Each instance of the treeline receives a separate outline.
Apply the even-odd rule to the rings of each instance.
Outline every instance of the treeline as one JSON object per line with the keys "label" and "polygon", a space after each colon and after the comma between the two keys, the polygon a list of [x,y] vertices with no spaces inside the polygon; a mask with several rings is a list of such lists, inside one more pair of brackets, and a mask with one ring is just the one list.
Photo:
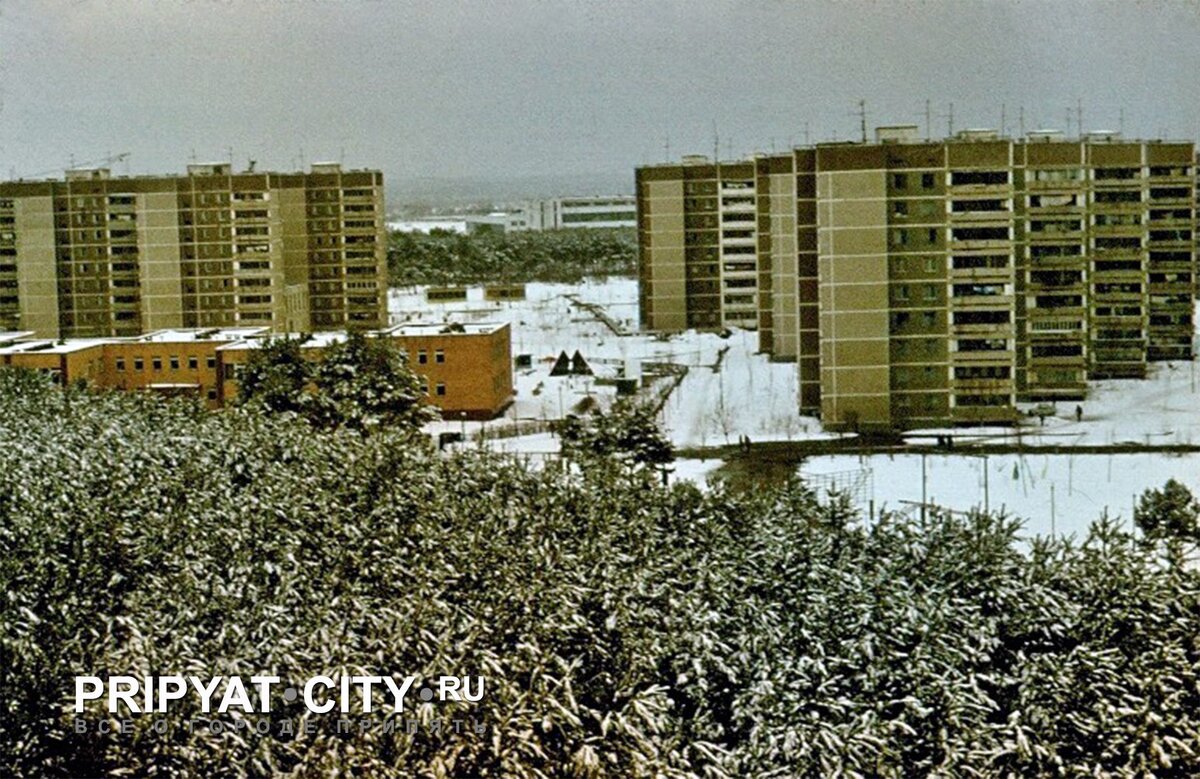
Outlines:
{"label": "treeline", "polygon": [[637,247],[635,230],[580,230],[532,231],[507,234],[489,232],[467,235],[438,231],[428,234],[391,232],[388,251],[389,281],[394,286],[425,284],[462,284],[492,282],[577,282],[587,276],[630,275],[636,272]]}
{"label": "treeline", "polygon": [[[34,376],[4,370],[0,385],[0,775],[675,777],[1200,775],[1200,589],[1195,571],[1106,522],[1080,544],[1039,542],[1025,552],[1015,522],[987,516],[886,519],[865,530],[842,506],[821,504],[800,485],[749,494],[660,485],[653,436],[620,433],[612,446],[583,446],[577,468],[534,470],[479,450],[443,458],[403,429],[319,429],[293,413],[269,414],[253,404],[219,413],[142,396],[60,390]],[[310,726],[280,735],[279,721],[301,718],[300,704],[277,703],[270,733],[177,727],[199,713],[193,696],[171,714],[133,719],[133,733],[75,732],[71,707],[74,674],[272,674],[287,680],[342,674],[483,675],[486,691],[480,703],[419,703],[405,716],[425,724],[381,730],[386,714],[346,715],[355,726],[339,734],[337,715],[309,715]],[[172,725],[166,736],[152,730],[162,716]]]}

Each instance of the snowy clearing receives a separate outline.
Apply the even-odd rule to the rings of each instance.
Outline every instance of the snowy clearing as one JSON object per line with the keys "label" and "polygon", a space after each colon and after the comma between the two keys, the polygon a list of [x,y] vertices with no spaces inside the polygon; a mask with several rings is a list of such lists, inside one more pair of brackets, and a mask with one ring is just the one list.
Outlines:
{"label": "snowy clearing", "polygon": [[870,515],[872,500],[876,514],[883,510],[917,512],[922,499],[922,460],[924,464],[925,501],[960,512],[986,506],[1027,520],[1026,535],[1074,534],[1082,539],[1091,523],[1104,513],[1130,521],[1135,500],[1145,489],[1161,487],[1171,477],[1200,493],[1200,455],[1142,454],[1020,455],[905,455],[831,456],[811,458],[800,466],[800,476],[824,496],[833,488],[846,492],[865,518]]}
{"label": "snowy clearing", "polygon": [[[514,420],[555,420],[573,412],[588,395],[605,407],[615,399],[615,389],[586,376],[553,377],[548,374],[559,352],[580,352],[599,376],[616,376],[618,369],[661,363],[687,367],[687,374],[664,405],[660,420],[676,447],[734,444],[742,434],[759,441],[826,437],[817,419],[799,416],[796,403],[797,375],[794,363],[771,363],[766,355],[756,354],[757,333],[737,330],[728,338],[693,331],[664,338],[638,333],[637,280],[619,278],[578,284],[528,284],[524,301],[486,301],[481,285],[467,288],[467,301],[428,303],[423,288],[394,289],[388,294],[392,322],[417,321],[510,322],[514,355],[530,355],[533,367],[515,370],[516,401],[503,420],[481,423],[444,421],[430,426],[432,432],[463,430],[470,434],[510,426]],[[622,335],[578,303],[599,305]]]}

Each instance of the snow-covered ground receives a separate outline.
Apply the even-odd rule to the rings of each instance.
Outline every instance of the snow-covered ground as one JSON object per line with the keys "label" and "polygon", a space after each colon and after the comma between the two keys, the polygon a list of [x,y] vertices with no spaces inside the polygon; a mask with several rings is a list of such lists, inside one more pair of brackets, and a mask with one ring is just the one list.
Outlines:
{"label": "snow-covered ground", "polygon": [[[960,428],[952,430],[915,431],[906,437],[915,441],[929,439],[939,433],[952,433],[961,442],[975,441],[1001,442],[1019,437],[1027,444],[1072,445],[1105,445],[1117,443],[1161,444],[1200,444],[1200,377],[1194,362],[1169,363],[1150,363],[1146,380],[1110,380],[1093,382],[1089,386],[1088,398],[1082,401],[1059,403],[1053,416],[1047,418],[1043,427],[1033,418],[1018,428]],[[1075,420],[1075,405],[1082,407],[1084,417],[1080,423]]]}
{"label": "snow-covered ground", "polygon": [[[554,420],[572,412],[588,395],[605,407],[616,397],[613,386],[598,385],[592,377],[550,377],[549,372],[560,351],[572,355],[577,349],[598,374],[613,375],[628,363],[670,363],[687,367],[687,374],[665,403],[660,420],[674,444],[681,447],[735,443],[744,434],[755,440],[784,440],[825,436],[817,420],[799,415],[796,402],[797,377],[795,364],[770,362],[766,355],[756,354],[757,333],[737,330],[727,339],[714,334],[690,332],[663,338],[638,333],[637,282],[632,279],[589,281],[577,285],[532,283],[526,286],[526,301],[485,301],[482,287],[469,287],[466,301],[428,303],[421,288],[391,290],[388,300],[393,322],[418,321],[509,322],[512,326],[513,355],[530,354],[533,368],[515,371],[516,401],[503,420],[481,423],[440,422],[430,427],[431,431],[495,429],[516,420]],[[618,334],[573,300],[598,305],[626,335]],[[504,447],[525,445],[510,441]]]}
{"label": "snow-covered ground", "polygon": [[924,487],[925,502],[960,511],[986,506],[1026,520],[1026,535],[1073,534],[1082,539],[1091,523],[1105,512],[1129,523],[1135,501],[1146,488],[1160,488],[1167,479],[1173,478],[1200,494],[1200,455],[1140,454],[1018,455],[916,455],[829,456],[812,458],[801,464],[800,475],[823,495],[832,487],[848,493],[865,518],[873,510],[918,511]]}
{"label": "snow-covered ground", "polygon": [[[826,437],[817,420],[796,413],[796,365],[772,362],[756,352],[757,334],[741,330],[724,339],[715,334],[689,332],[663,339],[638,333],[637,281],[628,278],[578,284],[528,284],[525,301],[485,301],[482,286],[469,287],[466,302],[427,303],[423,288],[392,290],[388,301],[393,320],[507,322],[513,326],[513,355],[531,355],[533,367],[515,371],[516,400],[503,419],[484,422],[442,421],[429,426],[431,431],[484,432],[487,446],[519,456],[534,467],[558,453],[558,438],[545,431],[545,422],[572,412],[589,396],[603,408],[615,399],[615,389],[586,376],[552,377],[548,374],[558,353],[580,351],[599,374],[612,376],[623,366],[654,362],[687,366],[687,374],[665,403],[659,420],[677,447],[735,444],[743,434],[756,441]],[[1074,419],[1075,402],[1062,403],[1042,427],[1034,420],[1017,428],[954,428],[960,455],[926,456],[926,499],[960,511],[983,504],[983,459],[960,452],[973,440],[999,442],[1017,438],[1031,444],[1090,445],[1129,442],[1159,444],[1200,444],[1200,388],[1193,363],[1153,363],[1148,379],[1092,383],[1081,423]],[[1134,497],[1172,477],[1200,491],[1200,456],[1138,455],[989,456],[988,504],[1028,519],[1030,534],[1057,532],[1079,534],[1105,510],[1129,518]],[[846,471],[865,514],[871,506],[904,509],[921,500],[921,455],[868,456],[864,472],[857,457],[819,457],[804,464],[805,474]],[[677,461],[672,478],[704,482],[721,461]],[[598,305],[624,335],[619,335],[577,302]],[[913,441],[929,440],[940,431],[921,431],[908,436]],[[499,437],[499,433],[520,424],[526,435]]]}

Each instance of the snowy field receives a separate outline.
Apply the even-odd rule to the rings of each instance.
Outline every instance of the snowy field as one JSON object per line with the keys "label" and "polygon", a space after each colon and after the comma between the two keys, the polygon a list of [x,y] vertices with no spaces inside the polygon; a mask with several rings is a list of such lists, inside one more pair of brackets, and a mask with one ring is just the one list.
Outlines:
{"label": "snowy field", "polygon": [[922,500],[923,469],[925,502],[958,511],[987,506],[1026,520],[1026,535],[1073,534],[1082,540],[1090,524],[1104,513],[1123,519],[1128,528],[1136,498],[1147,488],[1160,488],[1167,479],[1173,478],[1200,494],[1200,455],[1144,454],[1017,455],[925,455],[828,456],[812,458],[801,464],[800,475],[823,495],[832,487],[847,493],[865,517],[880,510],[916,512]]}
{"label": "snowy field", "polygon": [[[606,408],[615,398],[614,388],[588,376],[552,377],[548,374],[558,353],[579,351],[599,376],[615,376],[618,370],[657,362],[687,367],[687,374],[663,406],[659,421],[677,448],[735,443],[744,435],[756,441],[826,438],[817,420],[796,413],[796,367],[790,363],[772,363],[757,351],[756,333],[738,330],[725,340],[715,334],[690,332],[665,338],[638,333],[637,281],[629,278],[578,284],[528,284],[525,301],[485,301],[482,286],[469,287],[466,302],[428,303],[422,288],[392,290],[388,301],[393,322],[416,321],[508,322],[513,326],[513,355],[530,355],[533,367],[515,371],[516,400],[503,419],[484,422],[441,421],[430,426],[431,433],[449,430],[486,435],[485,445],[518,456],[535,467],[558,453],[558,440],[544,425],[592,402]],[[1172,476],[1200,492],[1200,455],[1129,454],[1125,455],[989,456],[987,505],[1027,519],[1029,534],[1081,533],[1104,511],[1129,519],[1134,497]],[[1155,444],[1200,444],[1200,397],[1194,363],[1153,363],[1146,381],[1109,381],[1092,383],[1081,423],[1074,420],[1075,403],[1062,403],[1042,427],[1034,420],[1016,428],[954,428],[960,452],[972,441],[1067,445],[1130,443]],[[851,479],[860,509],[914,510],[921,499],[921,455],[824,458],[806,461],[802,470],[815,484]],[[958,511],[984,504],[983,458],[962,454],[925,457],[925,499]],[[673,478],[703,483],[721,461],[677,461]],[[939,431],[916,431],[907,437],[914,442],[929,442]],[[619,334],[581,303],[599,305]]]}
{"label": "snowy field", "polygon": [[[690,332],[663,338],[638,333],[637,282],[631,278],[577,284],[527,284],[525,301],[485,301],[482,287],[470,287],[466,302],[428,303],[421,288],[390,290],[389,308],[393,322],[416,321],[509,322],[512,326],[512,354],[532,356],[532,368],[515,371],[516,401],[503,420],[481,423],[441,422],[430,430],[494,430],[512,425],[514,420],[554,420],[574,411],[588,395],[605,407],[615,399],[614,387],[598,385],[592,377],[552,377],[548,374],[558,354],[580,352],[598,375],[613,375],[628,364],[667,363],[687,367],[687,374],[665,403],[660,421],[676,447],[733,444],[744,434],[755,440],[786,440],[824,436],[816,419],[799,416],[796,403],[797,377],[794,363],[771,363],[765,355],[756,354],[757,334],[740,330],[724,340],[716,334]],[[543,435],[530,442],[505,440],[494,445],[509,451],[552,452],[558,448],[552,437]],[[619,335],[575,301],[599,305],[624,335]]]}

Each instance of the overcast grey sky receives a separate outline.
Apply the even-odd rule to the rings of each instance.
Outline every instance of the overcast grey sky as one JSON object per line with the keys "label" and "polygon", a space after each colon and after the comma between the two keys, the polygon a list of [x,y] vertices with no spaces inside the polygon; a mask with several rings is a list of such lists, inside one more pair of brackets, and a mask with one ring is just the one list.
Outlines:
{"label": "overcast grey sky", "polygon": [[0,175],[42,175],[113,153],[129,152],[132,173],[180,171],[189,159],[256,158],[262,167],[289,168],[304,160],[343,158],[348,165],[381,167],[390,177],[614,173],[663,158],[668,135],[672,154],[712,151],[714,121],[721,137],[722,157],[804,142],[806,122],[812,141],[858,136],[857,99],[867,101],[868,124],[924,122],[926,98],[933,101],[935,133],[946,132],[948,103],[954,102],[955,126],[997,126],[1005,103],[1009,130],[1016,134],[1021,105],[1027,126],[1065,127],[1066,109],[1082,99],[1085,128],[1116,128],[1123,107],[1127,135],[1193,137],[1200,133],[1200,7],[1197,3],[1032,1],[800,2],[509,0],[498,2],[359,0],[0,0]]}

